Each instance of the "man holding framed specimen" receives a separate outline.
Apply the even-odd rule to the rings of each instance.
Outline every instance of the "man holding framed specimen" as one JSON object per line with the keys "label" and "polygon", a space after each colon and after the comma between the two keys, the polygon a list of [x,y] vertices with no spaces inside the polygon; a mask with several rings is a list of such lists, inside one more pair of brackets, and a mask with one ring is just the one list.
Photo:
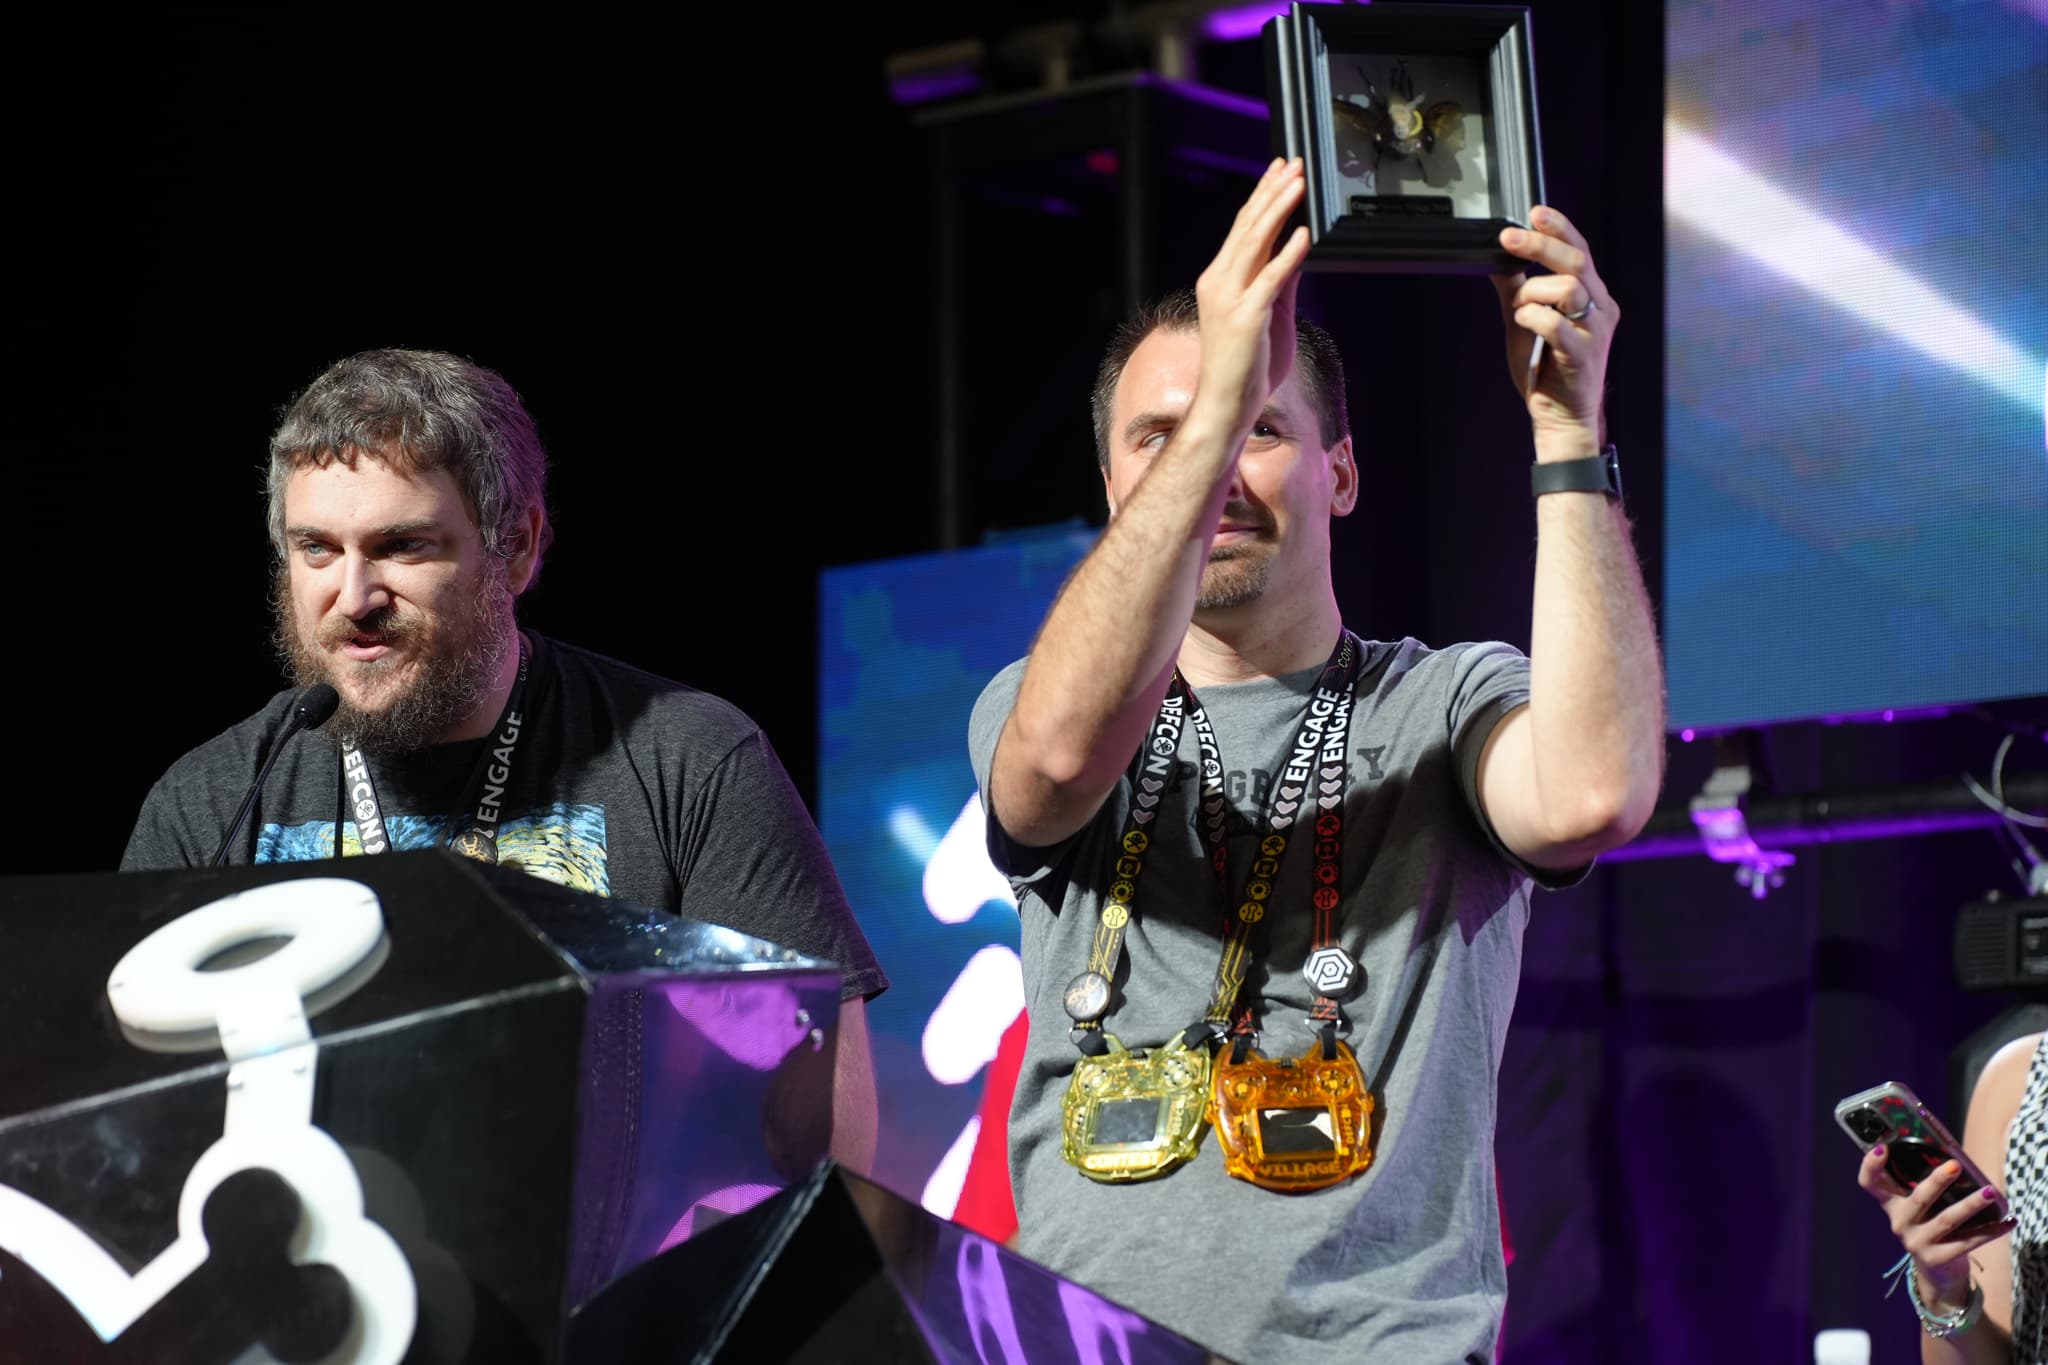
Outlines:
{"label": "man holding framed specimen", "polygon": [[1506,646],[1368,642],[1343,628],[1331,582],[1329,526],[1359,495],[1339,358],[1325,333],[1294,316],[1309,229],[1282,230],[1304,199],[1304,166],[1275,159],[1192,292],[1141,312],[1113,340],[1094,391],[1096,436],[1112,520],[1052,608],[1029,656],[998,674],[976,706],[969,737],[995,861],[1018,891],[1031,1034],[1013,1103],[1011,1163],[1024,1253],[1237,1361],[1490,1360],[1506,1292],[1492,1163],[1497,1075],[1534,881],[1565,885],[1646,821],[1662,778],[1662,677],[1652,622],[1602,425],[1601,394],[1617,313],[1577,229],[1547,207],[1498,235],[1498,251],[1553,273],[1498,277],[1513,373],[1533,423],[1538,542],[1531,657]]}

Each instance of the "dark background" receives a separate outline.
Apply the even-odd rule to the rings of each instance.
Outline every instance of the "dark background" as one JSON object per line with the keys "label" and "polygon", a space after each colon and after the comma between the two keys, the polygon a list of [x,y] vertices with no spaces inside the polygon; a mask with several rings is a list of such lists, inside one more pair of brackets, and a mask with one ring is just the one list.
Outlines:
{"label": "dark background", "polygon": [[[39,623],[15,640],[56,703],[38,743],[106,726],[121,743],[93,764],[88,817],[37,830],[21,852],[39,871],[112,863],[147,784],[178,754],[250,712],[281,680],[270,653],[261,485],[265,440],[284,404],[328,362],[388,344],[455,350],[505,373],[524,396],[551,449],[556,544],[522,613],[529,624],[730,697],[764,721],[801,787],[813,789],[814,573],[822,566],[938,549],[946,518],[938,460],[931,142],[887,95],[886,55],[965,36],[989,42],[1053,15],[1081,14],[1091,35],[1118,31],[1119,7],[1038,3],[785,10],[760,50],[675,18],[539,22],[367,10],[346,24],[283,13],[206,10],[43,28],[17,57],[15,367],[15,526],[5,566]],[[1477,278],[1310,277],[1304,304],[1346,343],[1369,505],[1339,529],[1344,594],[1399,631],[1437,639],[1525,634],[1523,595],[1493,589],[1497,572],[1527,573],[1526,432],[1504,376],[1492,290]],[[1102,516],[1084,406],[1093,364],[1126,294],[1193,282],[1247,183],[1185,166],[1162,178],[1145,281],[1120,272],[1113,191],[1077,185],[1066,214],[1038,212],[1043,167],[1012,165],[970,173],[961,265],[964,480],[954,519],[966,544],[988,529]],[[1613,364],[1614,414],[1652,578],[1658,569],[1658,63],[1608,62],[1616,80],[1541,79],[1553,199],[1588,230],[1631,323]],[[1538,30],[1537,52],[1622,41],[1657,52],[1656,17],[1621,5],[1563,12]],[[1201,76],[1264,100],[1257,42],[1203,45]],[[1094,37],[1079,76],[1142,64],[1142,41]],[[1026,84],[1027,73],[990,58],[991,84]]]}
{"label": "dark background", "polygon": [[[763,723],[805,793],[815,792],[816,572],[823,566],[939,549],[946,536],[1102,514],[1086,433],[1085,390],[1096,353],[1129,288],[1111,194],[1055,166],[972,172],[956,281],[969,308],[956,344],[964,467],[953,499],[939,465],[932,141],[886,93],[888,53],[1074,15],[1090,33],[1082,75],[1143,62],[1125,6],[755,8],[711,20],[216,11],[86,20],[25,31],[10,59],[13,387],[4,576],[11,600],[12,811],[3,852],[12,873],[111,868],[147,786],[176,756],[254,710],[274,688],[260,481],[265,439],[280,407],[327,362],[371,345],[449,348],[504,372],[526,398],[551,449],[558,541],[522,614],[529,625],[725,695]],[[1503,1080],[1499,1161],[1515,1255],[1506,1353],[1509,1360],[1804,1360],[1817,1328],[1864,1324],[1879,1336],[1878,1361],[1912,1358],[1914,1327],[1876,1278],[1897,1253],[1828,1114],[1834,1098],[1890,1078],[1908,1082],[1960,1122],[1945,1068],[1951,1047],[2010,1001],[1959,992],[1945,960],[1953,911],[2012,878],[1990,836],[1974,833],[1808,850],[1784,889],[1759,902],[1706,860],[1618,865],[1538,907]],[[1479,278],[1314,276],[1303,299],[1345,344],[1365,476],[1365,505],[1336,532],[1340,595],[1351,623],[1369,635],[1526,640],[1531,545],[1526,428],[1504,374],[1493,294]],[[1661,7],[1612,1],[1533,6],[1548,198],[1584,227],[1625,317],[1610,371],[1610,410],[1652,592],[1661,579]],[[1985,772],[1998,729],[1959,715],[1902,726],[1787,726],[1766,737],[1785,790],[1840,789]],[[1219,239],[1245,182],[1186,166],[1161,178],[1150,272],[1184,284]],[[1263,98],[1255,44],[1200,49],[1203,80]],[[1705,746],[1676,745],[1665,801],[1683,803],[1707,774]]]}

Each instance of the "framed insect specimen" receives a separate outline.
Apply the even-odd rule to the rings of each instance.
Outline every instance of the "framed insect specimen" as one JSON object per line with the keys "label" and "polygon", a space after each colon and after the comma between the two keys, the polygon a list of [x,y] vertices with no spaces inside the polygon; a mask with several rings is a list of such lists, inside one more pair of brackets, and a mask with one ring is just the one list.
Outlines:
{"label": "framed insect specimen", "polygon": [[1298,2],[1268,23],[1263,33],[1275,151],[1306,162],[1306,191],[1302,213],[1311,233],[1308,269],[1423,272],[1514,271],[1521,264],[1499,248],[1498,234],[1506,225],[1527,225],[1529,209],[1542,202],[1543,188],[1528,8],[1510,5],[1382,3],[1358,6]]}

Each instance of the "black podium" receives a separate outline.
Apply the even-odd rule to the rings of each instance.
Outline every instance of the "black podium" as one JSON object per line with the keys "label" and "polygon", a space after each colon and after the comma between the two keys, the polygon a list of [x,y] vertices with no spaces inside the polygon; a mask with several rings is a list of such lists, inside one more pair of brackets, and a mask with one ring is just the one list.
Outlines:
{"label": "black podium", "polygon": [[[232,1360],[254,1346],[281,1360],[561,1361],[568,1321],[610,1284],[730,1215],[811,1178],[828,1149],[839,974],[834,966],[728,930],[590,896],[434,852],[309,864],[0,881],[0,1361]],[[382,919],[376,950],[306,999],[296,1039],[252,987],[215,1029],[136,1027],[134,998],[159,980],[128,965],[131,948],[217,904],[258,905],[335,895],[334,880]],[[414,1296],[403,1340],[377,1349],[334,1278],[312,1274],[292,1231],[300,1209],[341,1207],[326,1242]],[[186,979],[242,971],[233,960],[194,964]],[[274,1046],[248,1042],[252,1031],[283,1027]],[[207,1197],[190,1197],[188,1186],[210,1171]],[[261,1174],[273,1149],[285,1178]]]}
{"label": "black podium", "polygon": [[796,1186],[639,1266],[582,1308],[570,1325],[570,1358],[593,1365],[700,1365],[715,1360],[747,1365],[949,1365],[960,1361],[1009,1365],[1230,1365],[1205,1348],[881,1187],[827,1164]]}

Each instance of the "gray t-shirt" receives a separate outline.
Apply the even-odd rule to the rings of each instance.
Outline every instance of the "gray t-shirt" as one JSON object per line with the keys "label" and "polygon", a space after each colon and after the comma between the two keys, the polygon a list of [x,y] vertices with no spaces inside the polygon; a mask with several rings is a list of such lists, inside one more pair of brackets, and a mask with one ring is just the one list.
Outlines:
{"label": "gray t-shirt", "polygon": [[[1495,725],[1528,697],[1528,659],[1506,644],[1462,645],[1438,651],[1410,641],[1368,644],[1348,739],[1340,940],[1365,971],[1365,989],[1345,1004],[1352,1044],[1376,1100],[1373,1165],[1338,1187],[1289,1197],[1227,1176],[1213,1133],[1190,1164],[1162,1178],[1126,1185],[1096,1184],[1062,1160],[1060,1103],[1077,1057],[1061,992],[1085,966],[1133,787],[1128,771],[1093,820],[1064,844],[1042,850],[1017,845],[989,820],[989,851],[1019,894],[1029,1037],[1011,1116],[1011,1170],[1023,1253],[1238,1362],[1490,1361],[1506,1293],[1493,1160],[1497,1071],[1516,989],[1532,874],[1503,849],[1483,819],[1475,791],[1479,754]],[[1130,1048],[1160,1045],[1203,1014],[1217,964],[1224,908],[1194,825],[1196,744],[1184,734],[1180,764],[1159,809],[1106,1028]],[[1201,691],[1226,768],[1231,886],[1241,887],[1273,774],[1284,766],[1321,669]],[[1256,1003],[1266,1056],[1301,1056],[1312,1040],[1306,1017],[1315,997],[1299,973],[1311,945],[1310,849],[1297,837],[1282,866],[1243,998]],[[1024,674],[1021,660],[993,679],[972,714],[969,746],[985,802],[992,755]]]}
{"label": "gray t-shirt", "polygon": [[[816,826],[762,731],[745,714],[717,697],[527,631],[532,647],[523,726],[498,827],[500,860],[572,889],[611,896],[732,928],[841,964],[844,995],[875,996],[888,985],[851,911]],[[123,870],[207,865],[297,696],[287,690],[251,717],[178,759],[148,794],[121,862]],[[236,864],[322,859],[333,855],[341,760],[326,734],[301,732],[288,741],[228,859]],[[432,848],[447,840],[487,742],[482,739],[430,747],[396,760],[369,760],[391,848]],[[352,818],[340,827],[345,854],[361,853],[361,836]]]}

